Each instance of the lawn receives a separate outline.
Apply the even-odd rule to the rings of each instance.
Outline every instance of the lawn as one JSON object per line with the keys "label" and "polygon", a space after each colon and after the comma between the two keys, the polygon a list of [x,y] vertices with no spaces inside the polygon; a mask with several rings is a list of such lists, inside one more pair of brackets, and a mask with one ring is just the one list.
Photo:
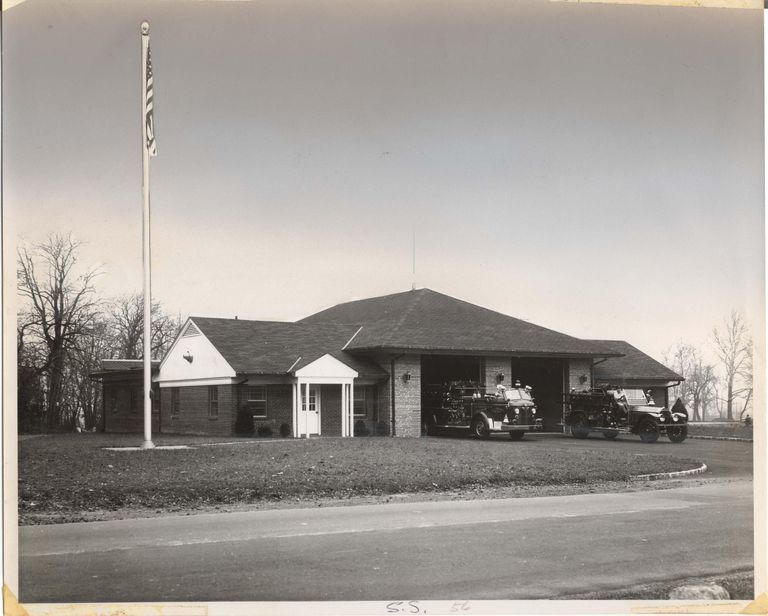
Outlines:
{"label": "lawn", "polygon": [[689,424],[688,431],[690,436],[732,437],[753,439],[753,429],[752,425],[746,425],[742,422],[731,422],[729,423],[718,423],[711,425],[704,423]]}
{"label": "lawn", "polygon": [[139,510],[151,515],[231,505],[293,501],[304,504],[315,500],[502,487],[526,488],[533,486],[576,487],[593,492],[600,483],[628,481],[631,475],[694,468],[699,462],[664,454],[642,455],[611,449],[562,451],[549,448],[545,440],[516,442],[498,437],[485,442],[462,438],[403,439],[393,438],[318,438],[307,441],[242,439],[238,444],[214,443],[219,439],[167,436],[156,439],[157,444],[191,444],[191,449],[128,451],[109,451],[102,447],[136,444],[140,437],[98,434],[62,434],[19,440],[19,503],[20,525],[124,517]]}

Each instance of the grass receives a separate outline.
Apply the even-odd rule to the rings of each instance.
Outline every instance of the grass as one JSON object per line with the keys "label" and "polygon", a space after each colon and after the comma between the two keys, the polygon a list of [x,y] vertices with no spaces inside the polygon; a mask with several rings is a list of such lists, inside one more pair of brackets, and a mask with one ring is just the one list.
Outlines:
{"label": "grass", "polygon": [[731,424],[710,425],[698,423],[689,425],[688,430],[689,435],[694,436],[733,437],[751,439],[753,438],[753,428],[751,425],[747,426],[742,422],[734,422]]}
{"label": "grass", "polygon": [[[304,503],[319,499],[347,499],[358,497],[509,487],[522,489],[539,486],[595,491],[603,483],[628,481],[631,475],[694,468],[698,461],[665,455],[639,455],[617,449],[555,450],[544,441],[515,442],[496,438],[484,442],[460,438],[401,439],[395,438],[319,438],[308,441],[244,439],[239,444],[200,446],[191,449],[132,451],[108,451],[102,447],[137,444],[139,437],[101,434],[60,434],[19,441],[19,504],[20,524],[47,523],[125,517],[139,509],[154,514],[224,506],[295,500]],[[156,444],[200,444],[238,440],[167,436],[156,439]]]}

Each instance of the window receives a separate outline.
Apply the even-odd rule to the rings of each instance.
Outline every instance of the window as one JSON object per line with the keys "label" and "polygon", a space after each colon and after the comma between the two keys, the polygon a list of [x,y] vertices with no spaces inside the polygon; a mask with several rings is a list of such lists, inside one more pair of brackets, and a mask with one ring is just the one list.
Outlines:
{"label": "window", "polygon": [[247,386],[245,392],[245,402],[247,406],[251,411],[254,417],[267,417],[267,386]]}
{"label": "window", "polygon": [[[309,411],[317,411],[317,389],[313,386],[309,386]],[[307,411],[306,391],[306,387],[302,386],[302,411]]]}
{"label": "window", "polygon": [[208,386],[208,415],[209,419],[217,419],[219,414],[218,395],[218,386]]}
{"label": "window", "polygon": [[130,399],[129,408],[131,413],[137,413],[137,406],[138,392],[139,394],[138,388],[134,387],[130,387]]}
{"label": "window", "polygon": [[355,416],[366,417],[373,417],[377,410],[378,402],[377,390],[376,386],[370,385],[360,386],[354,388],[353,411]]}
{"label": "window", "polygon": [[112,413],[117,413],[118,409],[118,391],[116,387],[110,388],[110,409]]}
{"label": "window", "polygon": [[179,416],[179,406],[180,408],[179,399],[179,389],[175,387],[171,389],[171,416]]}

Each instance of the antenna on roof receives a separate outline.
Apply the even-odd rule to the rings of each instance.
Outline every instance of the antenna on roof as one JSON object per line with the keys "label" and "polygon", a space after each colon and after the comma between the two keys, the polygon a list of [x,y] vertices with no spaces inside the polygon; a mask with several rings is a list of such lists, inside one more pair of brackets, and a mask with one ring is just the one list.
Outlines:
{"label": "antenna on roof", "polygon": [[416,290],[416,234],[414,226],[412,237],[412,290]]}

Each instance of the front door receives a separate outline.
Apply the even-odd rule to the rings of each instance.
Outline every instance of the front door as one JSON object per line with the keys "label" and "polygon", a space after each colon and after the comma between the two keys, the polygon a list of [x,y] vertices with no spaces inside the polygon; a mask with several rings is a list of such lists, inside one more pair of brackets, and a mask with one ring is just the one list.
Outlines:
{"label": "front door", "polygon": [[309,400],[307,405],[306,387],[302,385],[301,390],[302,401],[301,410],[299,414],[299,434],[320,434],[320,390],[319,386],[309,386]]}

